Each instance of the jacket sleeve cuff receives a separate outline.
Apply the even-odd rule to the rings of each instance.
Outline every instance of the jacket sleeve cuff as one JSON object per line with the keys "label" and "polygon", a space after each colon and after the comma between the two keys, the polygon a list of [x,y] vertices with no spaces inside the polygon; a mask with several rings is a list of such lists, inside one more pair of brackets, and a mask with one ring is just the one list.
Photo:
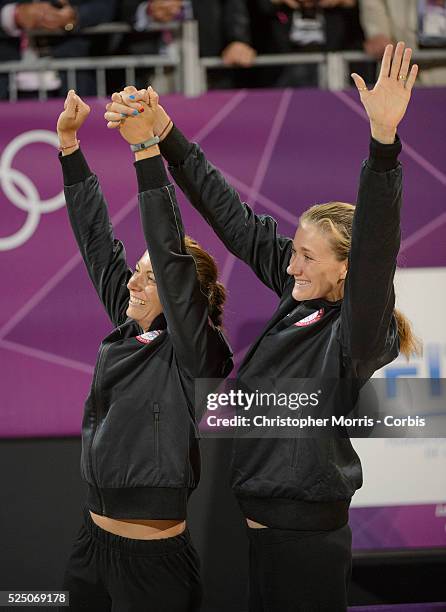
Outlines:
{"label": "jacket sleeve cuff", "polygon": [[134,164],[136,171],[138,183],[138,189],[140,193],[146,191],[159,188],[170,184],[162,159],[161,155],[157,155],[157,156],[136,161]]}
{"label": "jacket sleeve cuff", "polygon": [[91,175],[92,173],[85,158],[80,148],[70,155],[62,156],[62,153],[59,153],[59,159],[62,167],[64,183],[65,186],[69,186],[83,181]]}
{"label": "jacket sleeve cuff", "polygon": [[172,129],[163,141],[158,144],[162,155],[168,161],[169,165],[176,166],[182,164],[188,155],[190,150],[193,146],[176,126],[174,125]]}
{"label": "jacket sleeve cuff", "polygon": [[367,164],[369,168],[377,172],[385,172],[396,168],[398,164],[398,156],[402,149],[402,145],[398,135],[396,135],[394,144],[383,144],[371,137],[369,152],[369,157],[367,161]]}

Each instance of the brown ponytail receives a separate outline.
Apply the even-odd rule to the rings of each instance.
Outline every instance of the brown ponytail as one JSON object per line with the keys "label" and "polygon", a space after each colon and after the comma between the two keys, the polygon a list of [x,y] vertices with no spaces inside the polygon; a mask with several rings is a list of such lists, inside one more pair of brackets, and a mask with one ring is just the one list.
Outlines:
{"label": "brown ponytail", "polygon": [[[351,246],[352,226],[355,206],[351,204],[335,201],[324,204],[317,204],[304,211],[300,218],[300,223],[312,223],[317,225],[324,233],[329,235],[332,249],[336,257],[339,261],[343,261],[348,258]],[[397,322],[400,345],[400,352],[409,360],[412,353],[419,355],[422,353],[422,343],[413,333],[411,324],[407,318],[398,310],[394,308],[394,315]]]}
{"label": "brown ponytail", "polygon": [[215,326],[218,327],[222,326],[223,318],[223,308],[226,298],[226,291],[224,286],[217,280],[218,276],[218,271],[216,263],[213,257],[206,251],[193,239],[189,236],[185,236],[185,244],[187,253],[193,257],[196,265],[199,282],[202,293],[206,295],[208,299],[209,316]]}

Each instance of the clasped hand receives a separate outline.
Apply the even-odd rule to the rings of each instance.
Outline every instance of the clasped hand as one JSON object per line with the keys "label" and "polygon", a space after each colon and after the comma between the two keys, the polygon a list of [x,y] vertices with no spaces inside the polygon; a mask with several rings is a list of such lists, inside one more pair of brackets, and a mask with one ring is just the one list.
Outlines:
{"label": "clasped hand", "polygon": [[115,92],[111,98],[112,102],[106,105],[106,112],[103,117],[107,120],[107,127],[111,129],[118,128],[123,138],[131,144],[135,144],[144,142],[155,135],[161,135],[164,126],[165,128],[170,121],[164,110],[158,103],[159,98],[157,93],[151,88],[139,90],[132,86],[127,86],[120,92]]}

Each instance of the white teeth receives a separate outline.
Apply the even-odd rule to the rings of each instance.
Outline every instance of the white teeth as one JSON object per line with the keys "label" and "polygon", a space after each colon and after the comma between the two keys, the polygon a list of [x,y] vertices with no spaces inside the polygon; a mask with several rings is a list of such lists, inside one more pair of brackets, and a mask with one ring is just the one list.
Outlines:
{"label": "white teeth", "polygon": [[303,281],[297,281],[296,279],[295,284],[299,286],[302,286],[307,285],[312,283],[310,281],[306,281],[302,282]]}
{"label": "white teeth", "polygon": [[142,305],[146,305],[146,302],[135,297],[134,296],[130,296],[130,303],[135,304]]}

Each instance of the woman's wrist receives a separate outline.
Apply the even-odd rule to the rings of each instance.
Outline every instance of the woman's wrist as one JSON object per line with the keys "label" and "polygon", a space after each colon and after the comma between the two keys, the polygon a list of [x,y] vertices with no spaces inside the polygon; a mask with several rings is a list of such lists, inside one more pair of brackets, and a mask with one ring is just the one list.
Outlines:
{"label": "woman's wrist", "polygon": [[76,151],[79,147],[79,142],[77,138],[77,133],[75,132],[68,133],[62,132],[58,132],[59,143],[59,147],[61,151],[63,156],[68,155]]}
{"label": "woman's wrist", "polygon": [[383,144],[393,144],[395,141],[396,132],[396,128],[392,127],[375,124],[372,121],[370,124],[371,134],[374,139]]}
{"label": "woman's wrist", "polygon": [[173,127],[173,121],[168,116],[165,127],[162,130],[159,135],[160,141],[161,142],[166,138],[171,131]]}
{"label": "woman's wrist", "polygon": [[77,138],[77,132],[75,131],[66,132],[64,131],[58,131],[57,133],[61,146],[65,146],[67,143],[74,142]]}
{"label": "woman's wrist", "polygon": [[158,146],[154,145],[149,148],[135,153],[135,161],[140,161],[140,160],[149,158],[154,157],[161,154]]}
{"label": "woman's wrist", "polygon": [[158,109],[156,113],[156,117],[154,127],[154,131],[156,135],[160,137],[160,141],[164,140],[170,132],[173,127],[173,122],[169,116],[162,107],[158,107]]}
{"label": "woman's wrist", "polygon": [[[140,151],[135,152],[135,161],[139,161],[148,158],[153,157],[160,154],[159,148],[157,145],[153,145],[148,148]],[[147,141],[154,138],[155,134],[153,128],[149,132],[140,138],[138,143],[133,144],[139,144]]]}

